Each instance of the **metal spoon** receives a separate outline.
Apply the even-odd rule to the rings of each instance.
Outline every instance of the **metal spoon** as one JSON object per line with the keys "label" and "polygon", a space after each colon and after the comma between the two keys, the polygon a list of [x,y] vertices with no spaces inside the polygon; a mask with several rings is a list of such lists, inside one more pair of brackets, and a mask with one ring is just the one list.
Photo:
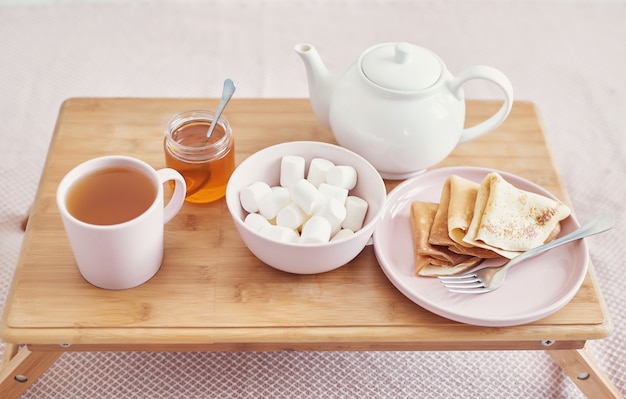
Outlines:
{"label": "metal spoon", "polygon": [[213,121],[208,129],[206,137],[209,138],[211,135],[224,109],[231,98],[236,88],[235,87],[234,82],[230,79],[225,79],[221,99],[215,114]]}

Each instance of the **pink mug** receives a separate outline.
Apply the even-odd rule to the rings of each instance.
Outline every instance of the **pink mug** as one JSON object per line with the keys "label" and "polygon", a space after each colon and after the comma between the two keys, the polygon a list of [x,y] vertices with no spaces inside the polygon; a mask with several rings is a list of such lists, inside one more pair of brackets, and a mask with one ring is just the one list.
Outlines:
{"label": "pink mug", "polygon": [[[160,268],[163,258],[164,225],[170,221],[180,210],[184,202],[186,187],[184,179],[177,171],[167,168],[156,170],[141,160],[124,156],[106,156],[92,159],[80,164],[67,173],[58,186],[56,195],[57,205],[81,275],[90,283],[100,288],[117,290],[131,288],[142,284],[152,278]],[[128,220],[107,224],[80,220],[68,210],[68,195],[73,195],[72,190],[83,177],[91,178],[96,172],[107,173],[109,170],[139,171],[139,177],[149,189],[144,211]],[[174,192],[168,203],[164,206],[164,193],[163,184],[168,181],[174,181]],[[106,217],[106,211],[102,211],[99,215]],[[147,177],[148,181],[140,175]]]}

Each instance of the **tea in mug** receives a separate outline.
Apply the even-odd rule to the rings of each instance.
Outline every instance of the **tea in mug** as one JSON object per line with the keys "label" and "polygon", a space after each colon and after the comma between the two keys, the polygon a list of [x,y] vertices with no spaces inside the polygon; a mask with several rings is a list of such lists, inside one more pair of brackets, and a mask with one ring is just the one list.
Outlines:
{"label": "tea in mug", "polygon": [[157,189],[149,176],[134,168],[122,167],[112,167],[93,172],[76,181],[68,191],[66,203],[69,213],[76,218],[86,223],[97,225],[111,225],[126,222],[135,218],[145,212],[153,203],[157,194]]}
{"label": "tea in mug", "polygon": [[[172,120],[167,128],[164,143],[166,166],[177,170],[184,178],[187,185],[186,200],[195,203],[207,203],[222,198],[225,194],[227,183],[235,167],[235,158],[234,143],[231,136],[230,127],[227,122],[217,124],[210,137],[207,138],[207,132],[211,124],[213,114],[209,111],[195,111],[179,115]],[[223,118],[219,118],[221,123]]]}

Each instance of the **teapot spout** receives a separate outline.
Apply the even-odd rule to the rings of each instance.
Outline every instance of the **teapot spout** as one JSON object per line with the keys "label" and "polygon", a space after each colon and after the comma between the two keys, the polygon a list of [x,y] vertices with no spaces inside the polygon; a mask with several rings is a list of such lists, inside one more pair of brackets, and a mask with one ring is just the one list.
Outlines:
{"label": "teapot spout", "polygon": [[326,127],[330,129],[329,117],[330,99],[335,86],[336,78],[332,76],[319,55],[316,49],[310,44],[302,43],[296,45],[294,49],[304,62],[306,70],[310,99],[313,111],[320,122]]}

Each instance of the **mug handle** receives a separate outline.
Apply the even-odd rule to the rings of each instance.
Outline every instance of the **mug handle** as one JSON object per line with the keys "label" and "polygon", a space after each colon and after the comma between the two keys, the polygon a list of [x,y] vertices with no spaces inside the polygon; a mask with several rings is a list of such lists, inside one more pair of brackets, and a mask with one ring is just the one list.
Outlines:
{"label": "mug handle", "polygon": [[167,224],[178,212],[181,208],[184,202],[186,193],[186,184],[184,179],[180,173],[173,169],[169,168],[165,168],[156,171],[162,184],[168,181],[173,180],[175,183],[174,193],[167,204],[164,209],[164,224]]}
{"label": "mug handle", "polygon": [[458,145],[472,140],[498,127],[507,117],[512,107],[513,99],[513,90],[511,82],[502,72],[495,68],[483,65],[477,65],[465,69],[449,82],[448,87],[459,100],[464,101],[464,96],[461,88],[463,84],[469,80],[476,79],[483,79],[492,82],[501,89],[504,95],[504,103],[496,113],[486,120],[478,124],[468,128],[464,127]]}

